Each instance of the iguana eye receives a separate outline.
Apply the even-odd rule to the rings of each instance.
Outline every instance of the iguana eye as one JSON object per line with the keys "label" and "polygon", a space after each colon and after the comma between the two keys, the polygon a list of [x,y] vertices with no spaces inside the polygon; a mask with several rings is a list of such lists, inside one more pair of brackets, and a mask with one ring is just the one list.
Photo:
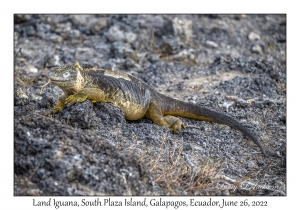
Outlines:
{"label": "iguana eye", "polygon": [[65,72],[65,74],[64,72],[62,76],[65,78],[69,76],[71,74],[69,72]]}

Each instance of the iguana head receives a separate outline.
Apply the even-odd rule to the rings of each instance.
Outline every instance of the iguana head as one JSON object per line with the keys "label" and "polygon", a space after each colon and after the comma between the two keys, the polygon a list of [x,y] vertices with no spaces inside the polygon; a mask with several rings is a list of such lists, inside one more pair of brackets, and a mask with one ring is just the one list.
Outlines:
{"label": "iguana head", "polygon": [[82,69],[78,63],[76,63],[72,65],[69,64],[54,68],[53,70],[49,72],[49,77],[51,80],[51,82],[55,84],[61,88],[65,93],[70,93],[68,94],[74,93],[78,91],[82,88],[84,81],[84,80],[80,72],[81,68]]}

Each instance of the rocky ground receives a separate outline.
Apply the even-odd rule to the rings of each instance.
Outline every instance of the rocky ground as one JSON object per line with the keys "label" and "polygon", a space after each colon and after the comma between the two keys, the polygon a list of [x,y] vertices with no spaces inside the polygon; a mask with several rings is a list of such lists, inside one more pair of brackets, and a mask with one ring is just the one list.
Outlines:
{"label": "rocky ground", "polygon": [[[14,195],[286,195],[286,15],[95,15],[14,15],[14,46],[15,60],[14,83]],[[182,118],[188,128],[178,135],[169,132],[167,128],[158,126],[146,119],[132,122],[125,120],[123,111],[111,104],[86,102],[76,104],[56,115],[45,116],[54,106],[62,91],[53,84],[45,85],[48,80],[48,71],[53,67],[78,61],[84,67],[98,67],[120,71],[137,76],[160,92],[180,100],[206,107],[232,116],[258,136],[269,156],[265,158],[260,152],[259,148],[242,134],[224,125]]]}

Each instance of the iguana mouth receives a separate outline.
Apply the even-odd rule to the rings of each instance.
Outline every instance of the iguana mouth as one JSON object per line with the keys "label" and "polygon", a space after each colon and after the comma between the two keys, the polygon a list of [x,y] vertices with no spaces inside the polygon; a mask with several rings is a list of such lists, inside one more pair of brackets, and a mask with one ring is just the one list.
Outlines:
{"label": "iguana mouth", "polygon": [[65,82],[69,80],[56,79],[54,79],[50,78],[51,82],[57,83],[61,82]]}
{"label": "iguana mouth", "polygon": [[57,82],[62,81],[64,80],[57,80],[51,79],[52,82],[56,82],[59,81]]}

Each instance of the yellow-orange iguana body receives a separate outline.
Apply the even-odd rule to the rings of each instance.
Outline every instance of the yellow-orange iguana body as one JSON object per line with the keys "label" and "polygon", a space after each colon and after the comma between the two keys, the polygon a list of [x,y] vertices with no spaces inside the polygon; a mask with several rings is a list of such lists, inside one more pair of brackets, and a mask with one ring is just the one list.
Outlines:
{"label": "yellow-orange iguana body", "polygon": [[264,155],[266,156],[266,152],[257,138],[248,129],[232,118],[228,116],[206,108],[180,101],[161,94],[140,80],[133,76],[123,73],[115,71],[94,68],[88,69],[83,69],[77,62],[72,65],[65,65],[56,68],[48,74],[52,82],[60,87],[63,91],[64,95],[60,97],[54,109],[54,113],[61,111],[65,105],[69,107],[77,102],[82,102],[88,99],[94,102],[109,102],[114,104],[123,109],[127,120],[137,120],[146,117],[158,125],[163,126],[167,126],[170,130],[180,134],[181,128],[185,128],[183,123],[177,116],[201,120],[214,122],[227,125],[240,131],[245,134],[254,142],[258,145]]}

